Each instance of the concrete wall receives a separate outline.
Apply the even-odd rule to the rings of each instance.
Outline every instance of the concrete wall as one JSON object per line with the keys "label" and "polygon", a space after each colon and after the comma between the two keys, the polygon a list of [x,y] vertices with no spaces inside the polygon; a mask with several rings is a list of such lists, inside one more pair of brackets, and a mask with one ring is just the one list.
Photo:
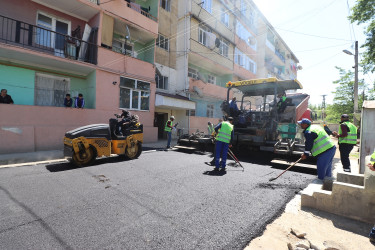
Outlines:
{"label": "concrete wall", "polygon": [[365,157],[372,154],[374,152],[375,148],[375,123],[374,125],[375,117],[375,101],[365,101],[363,105],[361,116],[361,123],[360,132],[361,136],[360,147],[360,173],[364,173],[366,168],[367,168],[365,164]]}

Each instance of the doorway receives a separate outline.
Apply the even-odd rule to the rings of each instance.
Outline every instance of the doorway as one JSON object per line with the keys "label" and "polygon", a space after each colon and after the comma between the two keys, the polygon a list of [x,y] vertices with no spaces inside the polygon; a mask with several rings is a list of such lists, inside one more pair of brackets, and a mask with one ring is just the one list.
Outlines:
{"label": "doorway", "polygon": [[158,127],[158,139],[167,139],[167,135],[164,132],[165,125],[168,119],[168,113],[155,113],[154,127]]}

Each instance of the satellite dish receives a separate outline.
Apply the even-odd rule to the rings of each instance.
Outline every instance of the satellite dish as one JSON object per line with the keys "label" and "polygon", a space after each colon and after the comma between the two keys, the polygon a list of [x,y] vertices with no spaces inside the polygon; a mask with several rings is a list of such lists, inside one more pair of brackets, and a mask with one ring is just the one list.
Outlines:
{"label": "satellite dish", "polygon": [[300,64],[297,68],[298,70],[302,70],[303,68]]}
{"label": "satellite dish", "polygon": [[249,37],[248,39],[248,43],[252,46],[254,46],[257,42],[255,38],[253,37]]}
{"label": "satellite dish", "polygon": [[215,45],[218,49],[220,46],[220,41],[217,37],[215,40]]}

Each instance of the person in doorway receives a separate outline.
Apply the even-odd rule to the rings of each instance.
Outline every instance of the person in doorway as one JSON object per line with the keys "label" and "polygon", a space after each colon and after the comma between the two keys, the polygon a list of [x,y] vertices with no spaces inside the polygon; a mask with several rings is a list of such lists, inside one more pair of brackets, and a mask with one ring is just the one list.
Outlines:
{"label": "person in doorway", "polygon": [[[228,117],[227,121],[225,121],[219,124],[215,127],[215,131],[217,134],[216,138],[215,151],[215,166],[214,170],[215,172],[220,170],[225,171],[226,169],[226,163],[228,151],[229,147],[231,147],[231,142],[233,139],[234,130],[233,127],[233,119],[232,117]],[[220,161],[221,158],[221,163]]]}
{"label": "person in doorway", "polygon": [[7,90],[5,89],[1,89],[0,102],[0,103],[9,104],[14,104],[14,102],[11,97],[11,96],[7,94]]}
{"label": "person in doorway", "polygon": [[73,101],[71,98],[70,94],[66,94],[66,97],[64,99],[64,106],[67,107],[72,107]]}
{"label": "person in doorway", "polygon": [[302,160],[306,160],[310,153],[313,157],[317,157],[317,165],[318,179],[322,181],[326,178],[332,178],[332,162],[336,151],[336,147],[322,127],[318,125],[311,125],[311,121],[305,118],[298,122],[298,123],[304,131],[303,132],[305,139],[305,150],[301,157]]}
{"label": "person in doorway", "polygon": [[172,129],[176,127],[177,125],[176,123],[173,127],[173,122],[175,119],[174,115],[173,117],[172,115],[169,120],[166,123],[164,131],[168,132],[167,133],[167,149],[171,148],[170,144],[171,144],[172,133]]}
{"label": "person in doorway", "polygon": [[230,114],[232,117],[237,115],[239,110],[237,105],[236,98],[237,97],[233,97],[231,101],[229,103]]}
{"label": "person in doorway", "polygon": [[[368,166],[370,170],[375,171],[375,149],[371,156],[370,161],[367,166]],[[374,226],[370,232],[369,237],[370,241],[374,243],[375,243],[375,224]]]}
{"label": "person in doorway", "polygon": [[78,96],[78,98],[76,98],[75,103],[75,108],[79,108],[83,109],[85,104],[85,101],[82,94],[80,93]]}
{"label": "person in doorway", "polygon": [[338,140],[340,155],[341,162],[343,167],[344,172],[351,172],[351,166],[349,158],[350,153],[357,142],[357,127],[349,121],[349,117],[346,113],[341,115],[341,120],[339,130],[338,132],[334,131],[332,133]]}

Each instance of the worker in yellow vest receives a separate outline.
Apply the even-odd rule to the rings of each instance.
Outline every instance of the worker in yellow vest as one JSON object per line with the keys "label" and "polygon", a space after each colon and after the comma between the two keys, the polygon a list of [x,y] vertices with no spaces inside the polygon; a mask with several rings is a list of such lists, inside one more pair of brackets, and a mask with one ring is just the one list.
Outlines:
{"label": "worker in yellow vest", "polygon": [[172,116],[171,115],[170,120],[167,121],[165,125],[164,131],[168,132],[167,133],[167,149],[171,148],[170,147],[172,134],[172,130],[177,124],[174,126],[173,127],[174,116]]}
{"label": "worker in yellow vest", "polygon": [[226,163],[228,151],[230,145],[232,140],[233,140],[233,118],[228,116],[227,120],[229,120],[218,124],[215,128],[215,132],[217,133],[216,137],[215,152],[215,166],[214,171],[219,171],[221,167],[222,172],[226,170]]}
{"label": "worker in yellow vest", "polygon": [[[375,171],[375,148],[374,151],[371,156],[370,161],[367,166],[371,169],[369,170]],[[370,241],[374,242],[375,244],[375,224],[374,226],[370,232],[369,237]]]}
{"label": "worker in yellow vest", "polygon": [[323,181],[325,177],[332,177],[332,162],[336,151],[336,147],[328,135],[322,127],[318,125],[311,125],[311,121],[305,118],[298,122],[303,130],[305,138],[305,150],[301,157],[302,160],[307,159],[311,152],[312,157],[317,157],[317,165],[318,179]]}
{"label": "worker in yellow vest", "polygon": [[354,146],[357,142],[357,127],[349,121],[349,116],[346,114],[342,114],[341,117],[341,121],[338,134],[335,130],[331,133],[338,138],[338,140],[340,155],[341,162],[343,166],[343,170],[346,172],[351,172],[349,156]]}

